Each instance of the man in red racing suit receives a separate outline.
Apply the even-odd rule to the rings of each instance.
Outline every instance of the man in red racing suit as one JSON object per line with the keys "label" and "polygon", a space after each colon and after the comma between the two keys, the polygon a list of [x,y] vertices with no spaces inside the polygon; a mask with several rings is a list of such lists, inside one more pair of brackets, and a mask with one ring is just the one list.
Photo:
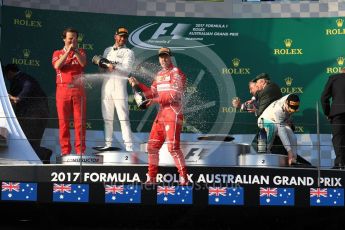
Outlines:
{"label": "man in red racing suit", "polygon": [[169,152],[173,158],[176,166],[180,175],[180,185],[188,185],[187,170],[185,163],[184,155],[181,150],[180,145],[180,134],[182,129],[183,121],[182,101],[186,83],[186,78],[182,71],[173,65],[171,61],[171,53],[170,49],[164,47],[159,50],[159,61],[163,70],[158,72],[150,88],[139,82],[133,77],[128,80],[133,87],[137,85],[142,89],[149,101],[147,106],[157,102],[160,105],[159,110],[152,127],[149,138],[148,145],[148,179],[147,183],[156,183],[156,178],[158,171],[159,155],[159,151],[165,141],[167,142]]}
{"label": "man in red racing suit", "polygon": [[71,149],[69,125],[70,117],[73,113],[75,132],[75,150],[76,154],[84,154],[86,148],[85,144],[86,124],[86,94],[81,80],[82,74],[86,65],[86,55],[84,49],[78,48],[77,37],[78,39],[78,31],[72,28],[66,28],[62,35],[64,43],[64,48],[60,50],[55,50],[52,57],[52,64],[56,72],[56,104],[59,121],[59,138],[61,149],[61,155],[67,155],[71,153]]}

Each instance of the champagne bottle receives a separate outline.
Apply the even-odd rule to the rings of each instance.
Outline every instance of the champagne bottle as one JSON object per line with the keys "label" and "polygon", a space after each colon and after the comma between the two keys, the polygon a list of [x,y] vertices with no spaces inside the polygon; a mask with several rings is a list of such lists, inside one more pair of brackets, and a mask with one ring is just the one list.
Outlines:
{"label": "champagne bottle", "polygon": [[259,129],[258,137],[257,142],[257,152],[260,153],[267,153],[267,135],[266,131],[264,127],[264,123],[263,118],[261,118],[262,128]]}
{"label": "champagne bottle", "polygon": [[140,108],[138,109],[146,109],[146,104],[147,106],[148,101],[142,90],[141,90],[139,86],[135,85],[131,87],[133,88],[132,89],[134,96],[134,98],[138,107]]}
{"label": "champagne bottle", "polygon": [[114,63],[105,58],[103,58],[103,57],[99,55],[95,55],[92,59],[92,63],[99,66],[101,68],[107,69],[109,66],[114,64]]}

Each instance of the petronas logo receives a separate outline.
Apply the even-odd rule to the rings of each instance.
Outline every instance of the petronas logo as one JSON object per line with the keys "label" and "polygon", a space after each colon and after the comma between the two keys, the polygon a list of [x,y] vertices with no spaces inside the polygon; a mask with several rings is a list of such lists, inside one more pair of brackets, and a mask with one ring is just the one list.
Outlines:
{"label": "petronas logo", "polygon": [[292,39],[288,39],[290,38],[286,39],[285,38],[284,43],[286,48],[290,48],[291,47],[293,42]]}
{"label": "petronas logo", "polygon": [[344,22],[344,20],[339,18],[339,19],[336,20],[337,27],[342,27]]}

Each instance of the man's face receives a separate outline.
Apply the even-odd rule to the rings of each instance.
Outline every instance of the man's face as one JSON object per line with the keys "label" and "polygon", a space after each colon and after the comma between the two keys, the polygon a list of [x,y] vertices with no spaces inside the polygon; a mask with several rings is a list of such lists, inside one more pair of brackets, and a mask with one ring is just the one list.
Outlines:
{"label": "man's face", "polygon": [[266,84],[266,80],[264,79],[261,79],[257,80],[256,84],[257,90],[263,90]]}
{"label": "man's face", "polygon": [[127,36],[125,35],[115,35],[115,42],[116,46],[123,46],[125,45],[127,40]]}
{"label": "man's face", "polygon": [[297,110],[294,110],[288,106],[288,102],[286,100],[285,105],[285,111],[290,114],[294,114],[293,113],[297,112]]}
{"label": "man's face", "polygon": [[77,33],[73,32],[67,32],[66,35],[67,36],[63,39],[66,47],[70,46],[70,44],[73,44],[73,48],[77,48],[78,47],[77,40]]}
{"label": "man's face", "polygon": [[250,95],[251,93],[254,97],[255,95],[258,90],[258,88],[256,84],[257,83],[251,82],[249,84],[249,89]]}
{"label": "man's face", "polygon": [[159,60],[160,64],[163,69],[166,69],[170,67],[172,63],[171,58],[172,57],[167,54],[162,54],[160,55],[159,56]]}

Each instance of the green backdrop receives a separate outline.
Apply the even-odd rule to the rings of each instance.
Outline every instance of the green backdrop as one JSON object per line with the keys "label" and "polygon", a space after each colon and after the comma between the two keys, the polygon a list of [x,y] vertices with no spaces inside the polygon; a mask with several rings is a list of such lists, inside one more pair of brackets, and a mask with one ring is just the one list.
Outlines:
{"label": "green backdrop", "polygon": [[[80,33],[79,46],[85,48],[88,56],[88,65],[85,72],[89,74],[97,73],[98,68],[90,63],[93,55],[104,53],[104,49],[114,43],[113,37],[116,27],[125,25],[131,33],[127,45],[135,51],[137,63],[133,74],[143,81],[149,84],[153,75],[158,69],[157,49],[162,46],[171,47],[174,53],[174,63],[187,74],[188,82],[186,97],[184,132],[246,134],[256,132],[256,119],[252,114],[237,112],[231,107],[231,99],[237,95],[244,100],[250,99],[247,82],[261,72],[267,72],[273,81],[280,85],[283,94],[298,93],[301,98],[301,109],[294,117],[298,133],[316,133],[316,105],[329,75],[339,72],[343,67],[345,54],[343,49],[345,31],[342,18],[298,18],[276,19],[228,19],[180,18],[129,16],[29,9],[3,6],[1,17],[1,64],[16,63],[22,69],[36,78],[50,97],[51,116],[50,127],[57,127],[55,103],[55,73],[51,64],[52,51],[63,48],[61,33],[65,27],[75,27]],[[101,78],[87,78],[87,117],[89,130],[103,130],[100,101]],[[154,109],[143,111],[138,110],[130,95],[130,116],[133,132],[149,132],[155,113]],[[328,123],[320,110],[320,129],[323,134],[331,131]],[[131,90],[128,85],[129,95]]]}

